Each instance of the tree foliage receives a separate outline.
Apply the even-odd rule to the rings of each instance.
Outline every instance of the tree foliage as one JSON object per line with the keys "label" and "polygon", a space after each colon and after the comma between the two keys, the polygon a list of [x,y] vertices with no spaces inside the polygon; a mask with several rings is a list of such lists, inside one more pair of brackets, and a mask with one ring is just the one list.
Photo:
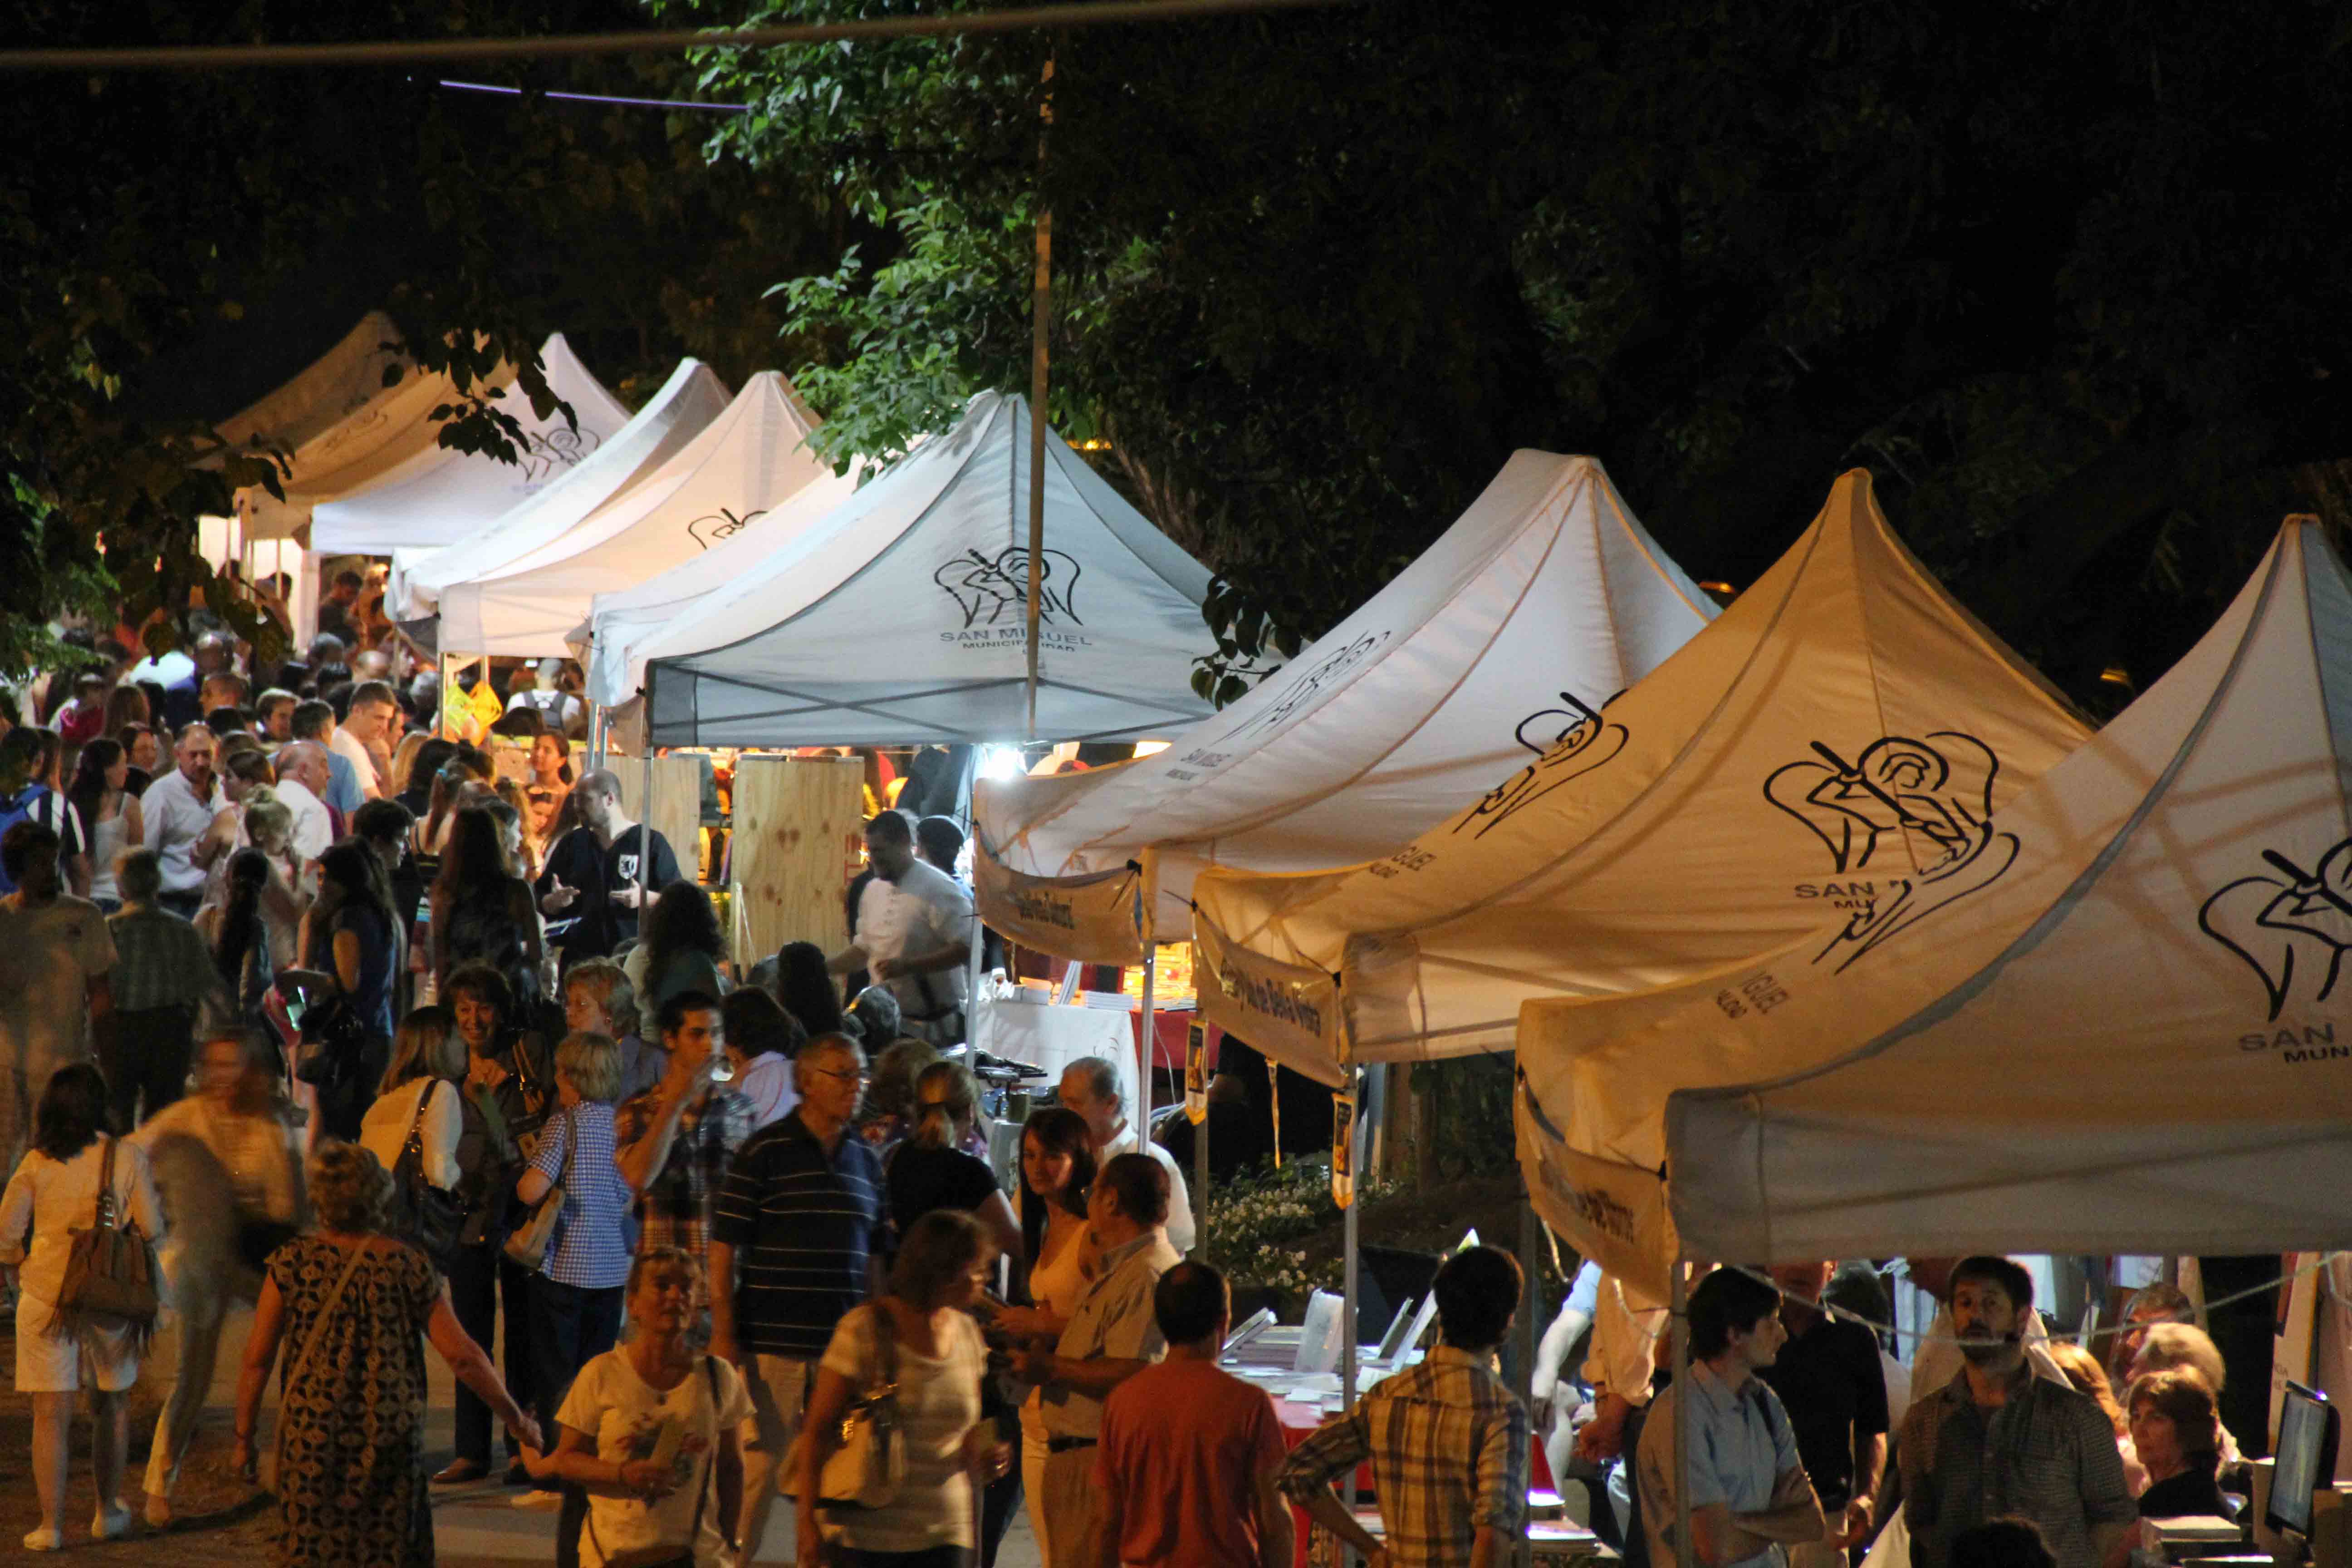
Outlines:
{"label": "tree foliage", "polygon": [[[821,166],[882,234],[850,267],[790,291],[824,404],[870,440],[905,430],[978,386],[1026,384],[1020,221],[1037,200],[1055,216],[1054,411],[1110,437],[1115,473],[1166,531],[1221,571],[1212,687],[1273,628],[1320,630],[1428,544],[1518,445],[1596,453],[1670,551],[1700,575],[1749,581],[1811,518],[1840,468],[1871,467],[1891,515],[1935,570],[2081,699],[2111,707],[2108,667],[2156,674],[2201,629],[2289,509],[2341,513],[2347,342],[2344,26],[2332,10],[2009,1],[1957,12],[1817,0],[1761,11],[1651,0],[1587,7],[1381,5],[1171,26],[769,53],[708,65],[705,84],[759,107],[713,148],[719,157]],[[697,0],[697,16],[763,22],[898,10],[854,0]],[[1052,152],[1040,178],[1030,138],[1045,52],[1054,56]]]}
{"label": "tree foliage", "polygon": [[[707,117],[555,101],[541,89],[682,97],[683,63],[657,58],[530,65],[490,79],[531,89],[520,99],[450,90],[430,70],[342,69],[13,77],[0,100],[0,127],[19,153],[0,169],[0,668],[41,657],[48,616],[127,599],[133,616],[184,608],[194,591],[253,631],[260,628],[194,552],[196,517],[225,511],[237,485],[272,482],[270,454],[223,452],[211,426],[299,369],[372,307],[388,310],[422,371],[449,374],[459,394],[445,409],[444,445],[510,457],[520,404],[553,409],[536,349],[556,329],[625,400],[648,394],[684,351],[700,354],[733,382],[772,361],[782,316],[760,296],[778,272],[832,264],[835,218],[799,184],[702,157]],[[606,30],[645,21],[629,0],[504,1],[322,11],[250,0],[128,11],[91,0],[34,0],[17,10],[16,45],[278,40]],[[519,367],[511,397],[488,387],[501,362]]]}

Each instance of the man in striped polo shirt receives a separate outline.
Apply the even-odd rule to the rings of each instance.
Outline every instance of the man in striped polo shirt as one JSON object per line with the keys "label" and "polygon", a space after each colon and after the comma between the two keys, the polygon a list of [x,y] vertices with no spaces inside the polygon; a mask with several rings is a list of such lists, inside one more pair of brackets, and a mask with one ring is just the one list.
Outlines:
{"label": "man in striped polo shirt", "polygon": [[850,1128],[865,1079],[865,1059],[857,1044],[843,1034],[825,1034],[803,1047],[794,1062],[800,1105],[742,1144],[713,1207],[709,1253],[714,1351],[742,1369],[753,1402],[757,1437],[745,1445],[742,1512],[738,1534],[746,1564],[755,1561],[775,1493],[777,1472],[798,1426],[811,1377],[841,1317],[872,1292],[877,1280],[885,1218],[883,1175],[878,1157]]}

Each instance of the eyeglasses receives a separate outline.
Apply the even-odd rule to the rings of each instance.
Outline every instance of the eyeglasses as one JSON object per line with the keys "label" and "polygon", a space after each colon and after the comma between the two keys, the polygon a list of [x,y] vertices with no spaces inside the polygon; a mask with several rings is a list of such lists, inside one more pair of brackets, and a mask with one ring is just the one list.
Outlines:
{"label": "eyeglasses", "polygon": [[817,1076],[834,1079],[844,1082],[863,1084],[868,1081],[868,1075],[862,1072],[847,1072],[836,1069],[809,1068],[811,1072]]}

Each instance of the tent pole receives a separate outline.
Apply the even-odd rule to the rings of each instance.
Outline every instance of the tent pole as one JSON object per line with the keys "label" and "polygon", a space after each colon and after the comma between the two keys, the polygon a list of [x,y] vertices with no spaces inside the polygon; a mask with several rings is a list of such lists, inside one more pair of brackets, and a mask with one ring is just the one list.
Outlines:
{"label": "tent pole", "polygon": [[[976,1024],[982,995],[982,968],[984,953],[984,930],[974,896],[968,950],[967,996],[964,1023],[966,1066],[976,1069],[978,1044]],[[966,822],[973,834],[977,834],[973,798],[977,779],[977,766],[966,769],[961,779],[961,795]],[[974,844],[975,884],[979,847]],[[975,746],[972,754],[976,760],[978,750]]]}
{"label": "tent pole", "polygon": [[1675,1568],[1695,1568],[1695,1554],[1691,1533],[1692,1510],[1688,1485],[1690,1452],[1688,1422],[1683,1418],[1683,1406],[1687,1402],[1691,1373],[1691,1353],[1688,1307],[1689,1284],[1685,1266],[1678,1258],[1672,1265],[1670,1297],[1672,1356],[1676,1413],[1673,1435]]}
{"label": "tent pole", "polygon": [[[1209,1195],[1210,1192],[1210,1117],[1204,1113],[1202,1120],[1193,1127],[1193,1204],[1195,1221],[1195,1241],[1190,1256],[1194,1263],[1204,1263],[1207,1259]],[[1204,1030],[1205,1026],[1196,1021],[1191,1027]],[[1213,1077],[1204,1062],[1204,1075]]]}
{"label": "tent pole", "polygon": [[647,880],[649,876],[652,805],[654,783],[654,749],[651,743],[649,723],[643,749],[644,754],[642,773],[643,783],[639,819],[640,852],[637,858],[636,883],[638,897],[636,912],[640,940],[645,932]]}
{"label": "tent pole", "polygon": [[[1340,1376],[1343,1413],[1352,1416],[1358,1403],[1357,1392],[1360,1221],[1360,1194],[1352,1194],[1343,1215],[1343,1295],[1340,1358]],[[1352,1515],[1356,1506],[1355,1466],[1348,1467],[1341,1500]],[[1360,1092],[1355,1070],[1351,1068],[1349,1089]],[[1350,1150],[1350,1160],[1360,1159],[1360,1151]]]}
{"label": "tent pole", "polygon": [[1033,355],[1030,399],[1028,526],[1028,560],[1025,616],[1026,639],[1025,709],[1027,739],[1037,740],[1036,700],[1039,673],[1040,616],[1044,540],[1044,506],[1051,259],[1051,214],[1044,205],[1044,174],[1051,120],[1051,89],[1054,64],[1050,52],[1044,68],[1039,142],[1038,214],[1035,233],[1036,252],[1033,292]]}
{"label": "tent pole", "polygon": [[1156,950],[1147,942],[1144,962],[1141,1001],[1139,1015],[1138,1054],[1139,1077],[1138,1087],[1140,1118],[1137,1126],[1139,1151],[1151,1141],[1151,1114],[1153,1100],[1151,1069],[1156,1055]]}
{"label": "tent pole", "polygon": [[604,705],[592,702],[587,765],[590,770],[601,770],[604,765],[607,742],[608,711]]}
{"label": "tent pole", "polygon": [[[1522,1276],[1522,1289],[1516,1323],[1517,1369],[1513,1384],[1524,1407],[1531,1412],[1535,1407],[1532,1391],[1538,1346],[1538,1222],[1522,1175],[1518,1203],[1517,1259]],[[1524,1522],[1514,1546],[1514,1561],[1517,1568],[1532,1568],[1532,1543]]]}

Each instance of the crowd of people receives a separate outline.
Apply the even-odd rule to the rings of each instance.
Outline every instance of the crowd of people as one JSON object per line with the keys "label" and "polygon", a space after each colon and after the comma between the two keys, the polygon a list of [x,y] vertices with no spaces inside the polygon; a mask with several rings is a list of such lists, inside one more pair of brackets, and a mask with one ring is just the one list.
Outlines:
{"label": "crowd of people", "polygon": [[[264,682],[233,638],[205,628],[186,654],[132,659],[128,640],[92,643],[90,668],[12,692],[0,742],[0,1028],[6,1041],[12,1264],[20,1388],[35,1395],[43,1520],[28,1548],[62,1544],[66,1418],[85,1381],[99,1415],[97,1536],[127,1531],[125,1400],[146,1335],[69,1318],[61,1260],[105,1188],[120,1217],[159,1242],[181,1352],[144,1474],[144,1521],[168,1526],[230,1311],[253,1309],[235,1415],[233,1462],[257,1472],[264,1386],[278,1375],[271,1469],[286,1563],[429,1562],[431,1488],[504,1480],[522,1505],[557,1510],[562,1562],[717,1561],[761,1540],[778,1493],[795,1496],[803,1559],[926,1563],[994,1552],[1029,1480],[1041,1538],[1097,1491],[1060,1479],[1118,1381],[1159,1355],[1152,1285],[1192,1240],[1191,1202],[1172,1161],[1129,1125],[1116,1068],[1078,1061],[1024,1132],[1019,1178],[999,1182],[973,1075],[938,1048],[960,1041],[972,915],[952,823],[883,811],[867,826],[870,872],[851,891],[845,941],[792,942],[737,984],[710,901],[662,836],[629,819],[611,773],[573,769],[558,670],[541,669],[488,729],[530,743],[530,784],[502,777],[484,745],[436,732],[433,688],[354,624],[343,583],[339,625]],[[871,1387],[877,1357],[891,1364],[908,1463],[891,1506],[850,1519],[821,1507],[828,1434]],[[454,1458],[425,1474],[426,1344],[455,1373]]]}
{"label": "crowd of people", "polygon": [[[1545,1449],[1558,1475],[1584,1479],[1596,1494],[1594,1521],[1632,1563],[1661,1568],[1675,1560],[1676,1425],[1686,1420],[1691,1549],[1701,1568],[1823,1568],[1855,1562],[1889,1533],[1902,1547],[1893,1561],[1927,1568],[2116,1568],[2157,1541],[2143,1521],[2242,1515],[2247,1487],[2237,1449],[2216,1413],[2223,1361],[2179,1289],[2157,1283],[2135,1294],[2105,1363],[2079,1344],[2053,1341],[2036,1307],[2031,1273],[2005,1257],[1907,1258],[1908,1280],[1939,1302],[1933,1321],[1906,1367],[1867,1325],[1889,1321],[1869,1263],[1717,1268],[1699,1281],[1689,1300],[1691,1371],[1687,1391],[1668,1378],[1664,1310],[1634,1309],[1616,1283],[1588,1272],[1538,1360],[1553,1363],[1588,1329],[1590,1352],[1573,1380],[1558,1375],[1538,1382]],[[1580,1382],[1592,1392],[1580,1405],[1570,1391]]]}
{"label": "crowd of people", "polygon": [[[794,941],[738,977],[709,899],[661,835],[631,819],[612,773],[576,766],[566,735],[583,718],[556,661],[463,690],[466,734],[437,733],[436,682],[359,609],[347,580],[304,657],[268,674],[216,626],[181,654],[133,658],[130,636],[89,640],[89,660],[0,701],[0,1119],[10,1166],[0,1217],[42,1516],[27,1549],[61,1546],[72,1402],[89,1389],[100,1539],[126,1533],[127,1402],[146,1329],[74,1310],[67,1255],[98,1213],[159,1240],[180,1352],[143,1475],[145,1522],[169,1526],[230,1311],[250,1306],[229,1459],[257,1475],[265,1386],[278,1379],[270,1472],[284,1564],[430,1563],[432,1489],[501,1482],[556,1515],[560,1563],[753,1562],[785,1496],[799,1563],[987,1565],[1024,1505],[1048,1568],[1290,1563],[1296,1509],[1378,1564],[1495,1563],[1522,1529],[1532,1442],[1595,1492],[1594,1525],[1638,1564],[1674,1557],[1675,1426],[1689,1421],[1691,1547],[1702,1568],[1830,1568],[1899,1524],[1918,1568],[2119,1568],[2140,1518],[2224,1511],[2237,1449],[2214,1412],[2223,1365],[2177,1292],[2144,1291],[2112,1365],[2046,1339],[2025,1271],[2002,1258],[1909,1260],[1944,1310],[1906,1374],[1867,1330],[1836,1314],[1831,1266],[1715,1270],[1696,1287],[1688,1387],[1666,1382],[1660,1319],[1590,1269],[1549,1335],[1532,1417],[1496,1369],[1523,1285],[1508,1254],[1469,1247],[1436,1274],[1437,1347],[1290,1450],[1265,1393],[1220,1369],[1231,1295],[1216,1269],[1181,1260],[1197,1228],[1181,1170],[1132,1120],[1112,1063],[1076,1061],[1021,1130],[1016,1169],[1000,1180],[974,1076],[940,1049],[961,1042],[974,915],[952,821],[877,812],[840,941]],[[454,1373],[454,1457],[426,1474],[427,1345]],[[1376,1538],[1331,1489],[1370,1466],[1383,1530]],[[874,1498],[873,1418],[882,1390],[900,1456]],[[525,777],[477,743],[495,732],[529,747]],[[1591,1348],[1573,1377],[1556,1368],[1583,1324]]]}

